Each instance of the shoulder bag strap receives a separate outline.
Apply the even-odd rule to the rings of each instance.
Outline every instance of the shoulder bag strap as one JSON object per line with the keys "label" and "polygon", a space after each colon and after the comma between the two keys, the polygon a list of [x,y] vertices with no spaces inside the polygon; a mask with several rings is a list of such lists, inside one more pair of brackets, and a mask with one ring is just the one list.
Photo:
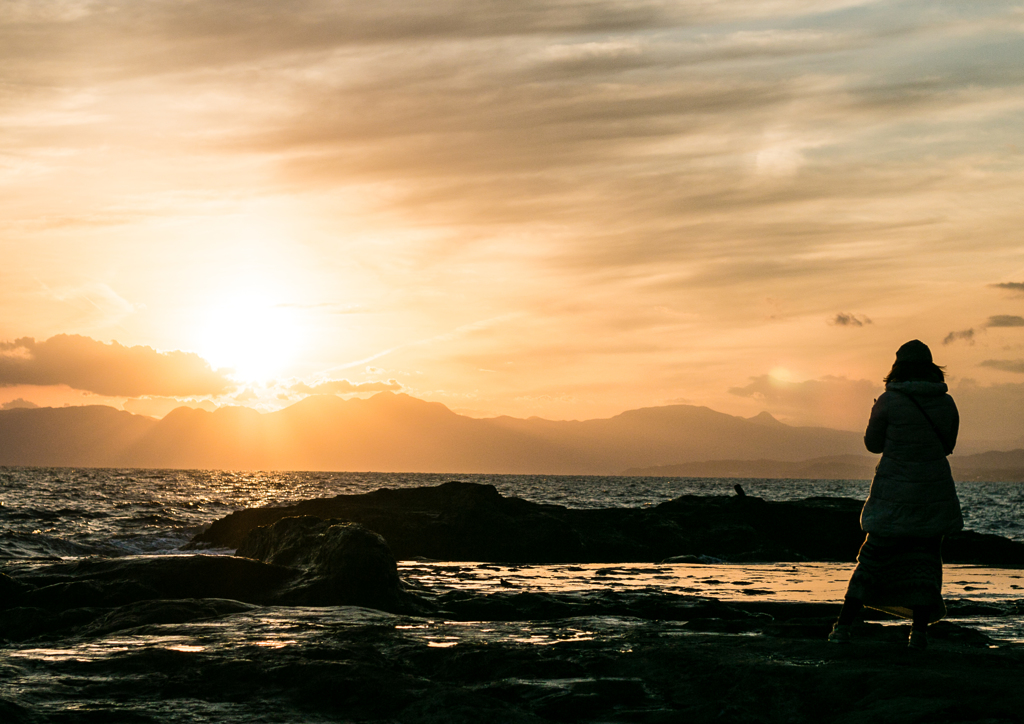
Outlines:
{"label": "shoulder bag strap", "polygon": [[910,399],[923,415],[939,439],[947,456],[952,453],[952,447],[948,442],[946,437],[920,403],[914,396],[906,392],[898,391]]}

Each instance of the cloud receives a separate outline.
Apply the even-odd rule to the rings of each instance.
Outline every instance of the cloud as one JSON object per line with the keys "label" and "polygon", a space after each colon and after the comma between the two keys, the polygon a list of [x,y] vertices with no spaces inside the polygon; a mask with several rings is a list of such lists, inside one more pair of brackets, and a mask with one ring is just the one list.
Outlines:
{"label": "cloud", "polygon": [[882,390],[879,385],[868,380],[851,380],[845,377],[831,376],[802,381],[784,381],[766,374],[752,378],[748,385],[728,389],[730,394],[757,400],[770,412],[777,417],[783,417],[797,424],[820,426],[844,429],[859,429],[866,424],[873,400]]}
{"label": "cloud", "polygon": [[943,340],[942,344],[947,345],[959,340],[962,340],[973,346],[974,342],[975,330],[971,328],[965,330],[949,332]]}
{"label": "cloud", "polygon": [[17,398],[0,405],[0,410],[23,409],[31,409],[38,408],[39,405],[21,398]]}
{"label": "cloud", "polygon": [[1024,282],[1007,282],[1003,283],[998,283],[990,284],[989,286],[1014,292],[1018,294],[1024,294]]}
{"label": "cloud", "polygon": [[295,384],[288,388],[290,392],[306,394],[344,394],[364,392],[391,391],[402,390],[402,385],[395,380],[354,383],[345,379],[338,380],[327,380],[311,385],[301,382]]}
{"label": "cloud", "polygon": [[[556,37],[575,34],[586,37],[684,27],[699,22],[738,20],[772,16],[786,18],[866,4],[864,0],[838,0],[811,4],[797,0],[670,3],[654,0],[637,0],[626,4],[613,0],[520,0],[513,4],[471,2],[467,0],[436,0],[426,5],[396,0],[383,0],[369,4],[354,0],[294,0],[286,5],[258,0],[219,0],[197,4],[155,0],[138,9],[129,3],[49,2],[39,1],[0,5],[0,27],[10,27],[6,39],[22,57],[40,59],[49,57],[27,43],[32,31],[45,30],[49,35],[67,41],[57,50],[61,59],[75,58],[108,47],[112,41],[127,47],[108,49],[136,68],[157,71],[167,67],[222,66],[282,55],[329,50],[337,46],[454,41],[523,36]],[[771,31],[736,34],[736,45],[757,49],[769,45]],[[175,41],[187,47],[191,56],[167,58],[160,52]],[[623,41],[585,41],[581,44],[597,47],[597,56],[615,50]],[[126,33],[144,34],[146,42],[129,43]],[[99,69],[111,74],[114,68],[99,63]]]}
{"label": "cloud", "polygon": [[101,395],[120,397],[217,395],[232,389],[235,385],[227,376],[228,370],[215,370],[198,355],[181,351],[159,352],[148,346],[127,347],[115,342],[108,344],[84,336],[61,334],[40,342],[28,337],[0,343],[0,387],[19,385],[63,385]]}
{"label": "cloud", "polygon": [[990,316],[985,326],[988,327],[1024,327],[1024,317],[1015,315],[993,315],[995,316]]}
{"label": "cloud", "polygon": [[44,292],[53,299],[67,306],[73,313],[71,317],[77,324],[90,328],[99,328],[119,323],[131,314],[137,311],[140,307],[129,302],[106,284],[98,282],[91,282],[76,287],[51,289],[44,286]]}
{"label": "cloud", "polygon": [[993,360],[986,360],[980,363],[981,366],[988,367],[1003,371],[1024,374],[1024,360]]}
{"label": "cloud", "polygon": [[867,325],[873,324],[872,320],[865,315],[858,316],[853,314],[843,313],[837,313],[829,322],[830,325],[837,326],[852,326],[861,327]]}

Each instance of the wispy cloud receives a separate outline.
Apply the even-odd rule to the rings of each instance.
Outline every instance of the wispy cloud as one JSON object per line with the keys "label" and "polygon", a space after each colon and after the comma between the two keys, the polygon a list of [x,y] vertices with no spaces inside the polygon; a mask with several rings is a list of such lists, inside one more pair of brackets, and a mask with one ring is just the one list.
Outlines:
{"label": "wispy cloud", "polygon": [[997,283],[988,285],[992,287],[1006,290],[1020,294],[1024,294],[1024,282],[1007,282],[1003,283]]}
{"label": "wispy cloud", "polygon": [[846,313],[837,313],[833,318],[829,320],[829,324],[835,326],[845,326],[864,327],[862,326],[873,324],[872,320],[865,315],[858,315]]}
{"label": "wispy cloud", "polygon": [[990,359],[982,361],[980,366],[988,367],[1002,371],[1024,374],[1024,360],[1019,359],[1015,360],[1000,360]]}
{"label": "wispy cloud", "polygon": [[368,357],[346,363],[333,368],[327,372],[338,371],[364,365],[398,351],[412,347],[421,347],[440,342],[450,342],[462,336],[491,328],[501,323],[521,317],[522,313],[508,313],[497,317],[476,321],[462,325],[453,330],[428,338],[419,340],[380,351]]}
{"label": "wispy cloud", "polygon": [[949,332],[943,339],[943,344],[948,345],[958,341],[962,341],[972,345],[974,344],[975,330],[972,328],[969,329]]}
{"label": "wispy cloud", "polygon": [[985,327],[1024,327],[1024,317],[1017,315],[995,315],[989,317]]}

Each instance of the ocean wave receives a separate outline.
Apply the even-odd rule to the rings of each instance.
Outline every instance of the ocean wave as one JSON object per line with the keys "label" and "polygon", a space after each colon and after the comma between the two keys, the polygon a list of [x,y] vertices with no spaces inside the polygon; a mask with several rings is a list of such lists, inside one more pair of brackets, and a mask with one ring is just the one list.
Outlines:
{"label": "ocean wave", "polygon": [[110,514],[104,511],[73,508],[48,509],[35,507],[25,508],[6,506],[0,506],[0,519],[11,520],[57,521],[63,518],[86,519],[101,519],[110,517]]}
{"label": "ocean wave", "polygon": [[152,526],[178,526],[187,523],[181,518],[169,515],[157,515],[139,515],[122,519],[123,525],[131,527]]}
{"label": "ocean wave", "polygon": [[0,533],[0,559],[7,560],[48,559],[57,559],[95,555],[110,555],[114,550],[108,545],[92,545],[74,542],[40,533],[9,532]]}

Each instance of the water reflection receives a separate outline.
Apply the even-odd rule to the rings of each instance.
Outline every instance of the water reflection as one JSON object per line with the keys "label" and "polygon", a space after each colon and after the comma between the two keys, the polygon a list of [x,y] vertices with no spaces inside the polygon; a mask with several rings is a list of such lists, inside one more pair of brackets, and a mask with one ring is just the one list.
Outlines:
{"label": "water reflection", "polygon": [[[725,564],[609,564],[499,565],[488,563],[434,563],[403,561],[398,565],[403,578],[433,590],[465,590],[483,593],[524,591],[549,593],[611,589],[625,591],[649,591],[705,596],[727,601],[744,600],[754,597],[762,600],[812,602],[840,602],[844,594],[854,564],[816,563]],[[946,564],[944,594],[952,597],[996,601],[1019,599],[1024,588],[1024,570],[1015,568],[996,568]]]}

